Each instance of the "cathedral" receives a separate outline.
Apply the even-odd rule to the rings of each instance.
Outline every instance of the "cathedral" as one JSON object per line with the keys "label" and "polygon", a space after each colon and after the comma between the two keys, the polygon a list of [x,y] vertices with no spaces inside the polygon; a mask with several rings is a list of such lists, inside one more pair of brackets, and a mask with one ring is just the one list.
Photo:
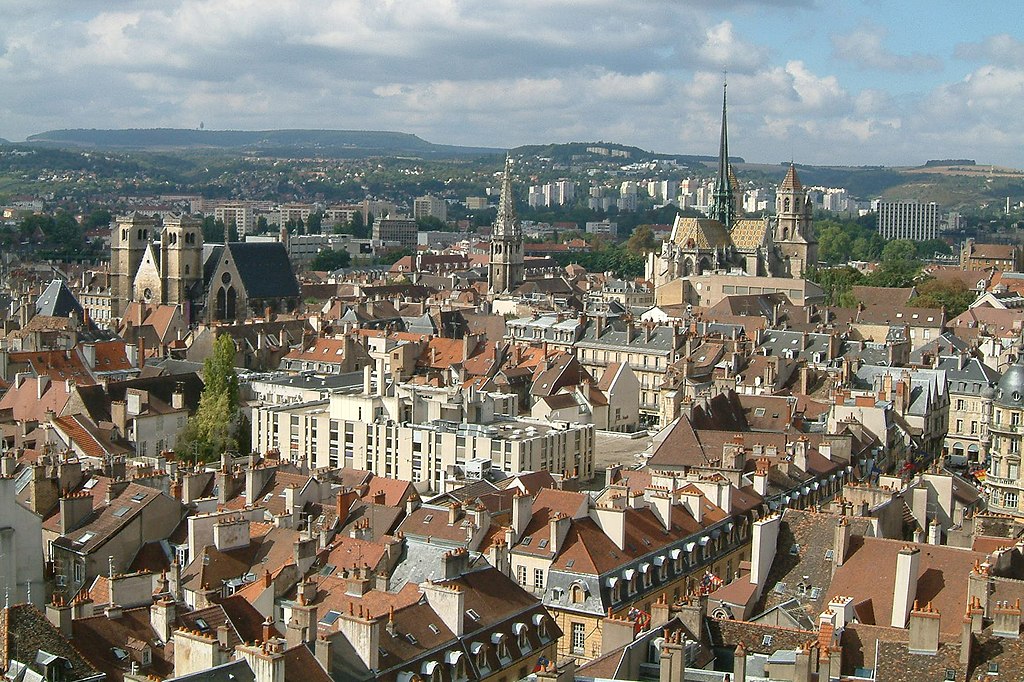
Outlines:
{"label": "cathedral", "polygon": [[267,312],[293,312],[299,305],[300,291],[283,242],[227,242],[220,244],[204,244],[201,221],[187,216],[166,217],[161,227],[154,218],[132,214],[116,218],[111,235],[111,275],[112,317],[121,318],[131,301],[156,304],[182,305],[184,318],[189,322],[235,321],[263,315]]}
{"label": "cathedral", "polygon": [[778,190],[775,215],[757,219],[744,218],[742,214],[742,192],[728,159],[727,108],[724,90],[718,170],[707,218],[676,217],[670,237],[663,243],[661,252],[650,254],[647,266],[648,278],[658,287],[680,278],[714,272],[742,272],[752,276],[803,277],[807,269],[817,263],[817,246],[812,227],[812,208],[792,163]]}

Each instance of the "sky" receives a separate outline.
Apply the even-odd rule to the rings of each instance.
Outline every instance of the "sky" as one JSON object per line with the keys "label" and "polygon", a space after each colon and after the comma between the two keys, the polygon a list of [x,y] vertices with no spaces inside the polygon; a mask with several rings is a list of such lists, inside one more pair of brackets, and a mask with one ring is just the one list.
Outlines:
{"label": "sky", "polygon": [[184,0],[43,2],[0,0],[0,136],[17,142],[32,134],[60,128],[176,128],[236,129],[321,128],[410,132],[434,143],[501,147],[576,141],[618,142],[664,153],[717,154],[723,76],[728,80],[730,152],[750,162],[852,165],[916,165],[936,158],[972,158],[981,163],[1024,168],[1024,35],[1019,1],[877,0],[455,0]]}

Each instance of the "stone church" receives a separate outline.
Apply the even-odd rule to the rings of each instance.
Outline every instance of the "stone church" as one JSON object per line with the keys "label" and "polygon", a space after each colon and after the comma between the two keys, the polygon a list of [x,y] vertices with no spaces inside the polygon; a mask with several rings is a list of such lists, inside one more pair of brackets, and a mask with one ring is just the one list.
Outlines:
{"label": "stone church", "polygon": [[201,221],[187,216],[174,216],[164,219],[162,229],[154,218],[133,214],[116,218],[111,240],[112,317],[121,318],[129,302],[182,305],[184,318],[190,322],[232,321],[265,315],[267,310],[276,313],[293,311],[299,306],[300,290],[283,242],[227,242],[223,244],[204,244]]}
{"label": "stone church", "polygon": [[670,238],[663,243],[661,252],[650,254],[647,265],[647,276],[658,287],[680,278],[714,272],[741,271],[752,276],[803,277],[808,267],[817,263],[817,246],[812,227],[812,206],[792,164],[778,189],[775,215],[757,219],[744,218],[741,211],[742,192],[728,159],[728,146],[726,100],[724,94],[718,171],[707,218],[676,216]]}

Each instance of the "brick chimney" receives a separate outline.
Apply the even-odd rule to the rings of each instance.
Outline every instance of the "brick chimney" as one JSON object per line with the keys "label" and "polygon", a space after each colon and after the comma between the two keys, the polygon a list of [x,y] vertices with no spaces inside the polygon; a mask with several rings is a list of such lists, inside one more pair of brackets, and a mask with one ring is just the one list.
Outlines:
{"label": "brick chimney", "polygon": [[59,505],[61,534],[64,535],[72,531],[80,525],[85,518],[91,514],[93,507],[93,496],[89,493],[72,493],[60,498]]}

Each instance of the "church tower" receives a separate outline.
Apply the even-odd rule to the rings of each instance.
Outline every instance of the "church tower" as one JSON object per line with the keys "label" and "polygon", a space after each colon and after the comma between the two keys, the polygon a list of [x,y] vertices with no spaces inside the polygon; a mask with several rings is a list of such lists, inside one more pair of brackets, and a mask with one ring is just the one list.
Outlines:
{"label": "church tower", "polygon": [[160,245],[161,251],[161,278],[163,282],[163,303],[174,305],[186,303],[194,285],[202,279],[202,259],[203,243],[202,226],[199,220],[184,215],[168,217],[164,222]]}
{"label": "church tower", "polygon": [[112,229],[111,240],[111,315],[115,318],[121,318],[133,296],[134,279],[145,254],[147,246],[156,230],[156,222],[154,218],[142,216],[133,213],[126,216],[118,216]]}
{"label": "church tower", "polygon": [[798,177],[795,165],[791,164],[785,178],[777,190],[776,213],[776,222],[774,234],[774,240],[781,252],[788,276],[804,278],[807,268],[817,265],[817,242],[814,236],[812,224],[812,206]]}
{"label": "church tower", "polygon": [[723,82],[723,101],[718,172],[708,212],[708,217],[717,220],[723,224],[727,230],[731,229],[737,215],[737,188],[728,157],[727,108],[726,84]]}
{"label": "church tower", "polygon": [[511,159],[507,157],[502,183],[497,215],[491,237],[489,270],[488,275],[489,286],[492,294],[508,293],[518,287],[525,280],[524,253],[523,240],[520,223],[515,210],[511,179]]}

